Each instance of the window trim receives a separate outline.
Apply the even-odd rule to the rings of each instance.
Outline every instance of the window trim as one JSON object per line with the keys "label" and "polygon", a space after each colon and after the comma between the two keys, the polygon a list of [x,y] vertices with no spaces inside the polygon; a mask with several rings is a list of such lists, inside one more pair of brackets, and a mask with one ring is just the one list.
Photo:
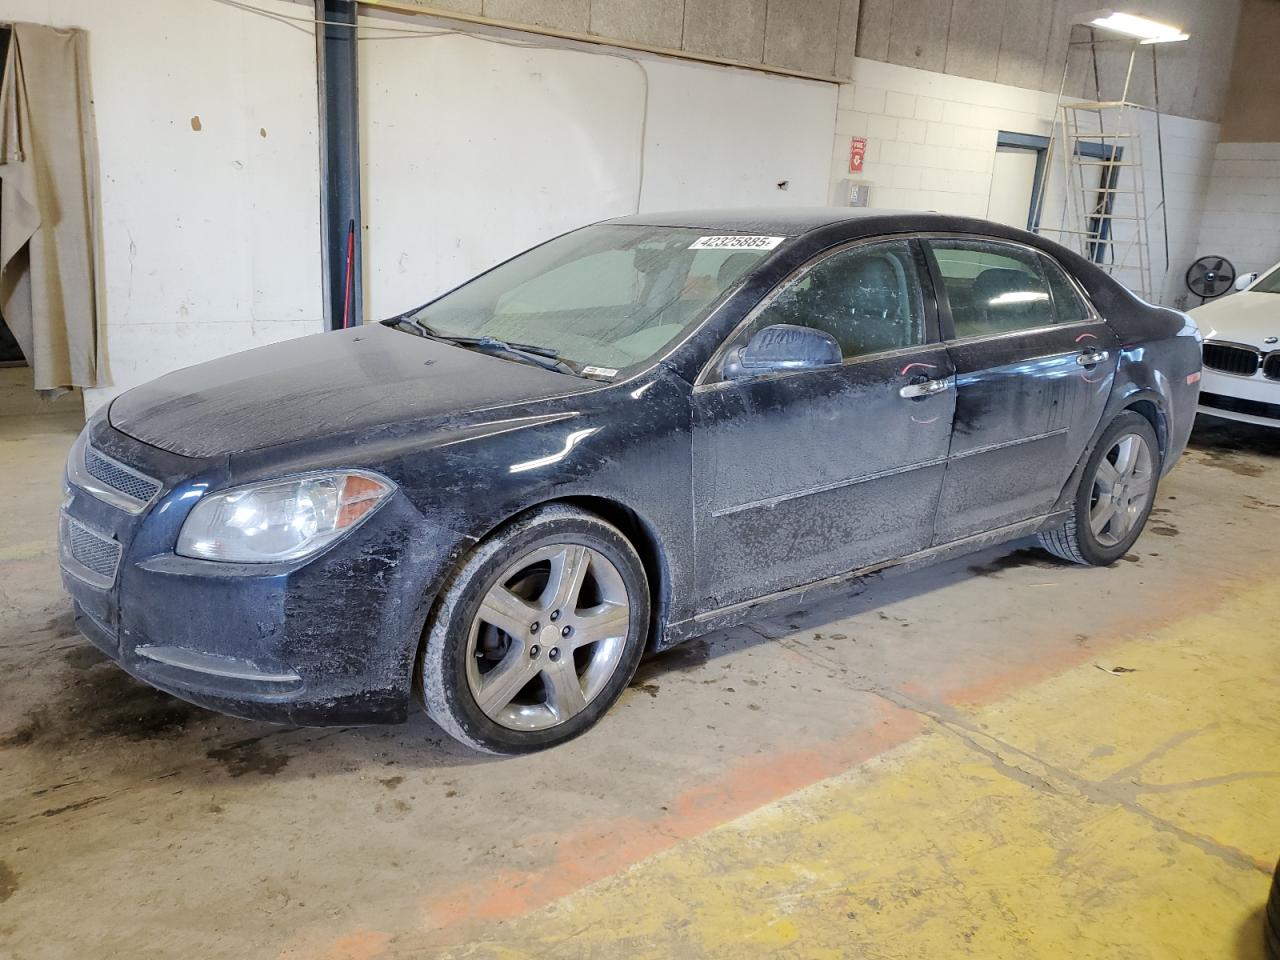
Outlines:
{"label": "window trim", "polygon": [[[1088,299],[1084,296],[1075,280],[1067,270],[1053,258],[1042,251],[1038,251],[1041,257],[1048,262],[1049,266],[1057,270],[1067,282],[1069,288],[1074,291],[1078,301],[1084,305],[1086,316],[1060,325],[1067,325],[1096,317],[1096,313]],[[1046,278],[1049,288],[1051,301],[1057,314],[1057,293],[1052,280],[1046,271]]]}
{"label": "window trim", "polygon": [[724,357],[737,341],[742,332],[783,293],[820,263],[854,248],[901,241],[907,245],[915,262],[924,314],[924,339],[921,343],[842,359],[840,370],[857,363],[942,345],[941,311],[926,244],[922,243],[918,233],[880,235],[844,241],[816,253],[781,279],[720,342],[694,380],[694,390],[730,383],[740,384],[800,375],[825,372],[835,369],[782,371],[741,380],[727,381],[721,374]]}
{"label": "window trim", "polygon": [[1268,270],[1259,272],[1253,281],[1241,292],[1280,293],[1280,290],[1275,291],[1269,290],[1256,290],[1256,288],[1265,282],[1274,278],[1280,281],[1280,264]]}
{"label": "window trim", "polygon": [[[1048,252],[1020,241],[959,232],[939,232],[918,235],[926,253],[937,304],[942,341],[946,344],[967,344],[1019,335],[1066,329],[1083,324],[1094,324],[1105,321],[1075,276]],[[1069,323],[1058,323],[1022,328],[991,334],[983,334],[957,338],[948,294],[933,247],[934,240],[950,240],[973,241],[1013,247],[1029,252],[1033,256],[1043,256],[1060,268],[1084,303],[1089,316],[1085,319]]]}

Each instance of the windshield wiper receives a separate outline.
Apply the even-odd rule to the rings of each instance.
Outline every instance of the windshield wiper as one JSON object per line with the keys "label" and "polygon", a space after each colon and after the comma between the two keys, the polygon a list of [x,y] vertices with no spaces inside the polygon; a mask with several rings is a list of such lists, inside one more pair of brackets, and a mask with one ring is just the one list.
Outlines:
{"label": "windshield wiper", "polygon": [[476,337],[444,335],[428,331],[429,335],[462,346],[476,346],[488,348],[496,347],[522,353],[527,353],[551,359],[559,359],[559,353],[552,348],[538,345],[507,341],[489,336]]}
{"label": "windshield wiper", "polygon": [[462,347],[490,354],[504,356],[531,363],[542,368],[577,376],[580,372],[568,362],[559,357],[558,352],[552,348],[538,345],[508,342],[490,336],[474,337],[445,334],[435,330],[421,321],[411,319],[407,321],[414,325],[429,337]]}

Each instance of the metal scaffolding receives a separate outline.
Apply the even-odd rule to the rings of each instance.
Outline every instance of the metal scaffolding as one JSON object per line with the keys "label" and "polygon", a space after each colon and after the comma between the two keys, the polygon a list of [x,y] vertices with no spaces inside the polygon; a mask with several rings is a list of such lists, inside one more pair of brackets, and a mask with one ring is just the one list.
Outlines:
{"label": "metal scaffolding", "polygon": [[[1038,232],[1050,236],[1096,263],[1147,300],[1153,295],[1149,209],[1146,182],[1148,172],[1142,144],[1151,129],[1155,134],[1160,193],[1156,209],[1165,215],[1165,260],[1168,267],[1167,215],[1165,207],[1156,45],[1151,45],[1151,104],[1137,101],[1134,89],[1134,72],[1141,43],[1138,39],[1099,37],[1093,27],[1074,26],[1063,72],[1045,169],[1052,170],[1055,159],[1059,160],[1063,174],[1062,213],[1057,225],[1044,224],[1037,209]],[[1082,99],[1067,94],[1075,52],[1087,52],[1095,99]],[[1126,57],[1123,76],[1113,97],[1097,54],[1104,45]],[[1041,190],[1037,206],[1043,206],[1046,190]],[[1085,39],[1076,39],[1077,31],[1088,32]]]}

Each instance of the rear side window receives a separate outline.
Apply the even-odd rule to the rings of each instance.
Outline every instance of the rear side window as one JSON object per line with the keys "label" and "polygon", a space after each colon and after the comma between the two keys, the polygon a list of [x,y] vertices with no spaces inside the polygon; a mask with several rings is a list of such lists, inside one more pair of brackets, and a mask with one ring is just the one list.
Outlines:
{"label": "rear side window", "polygon": [[1034,251],[1008,245],[981,241],[937,239],[930,242],[941,273],[958,339],[992,335],[1053,324],[1056,320],[1052,298],[1040,255]]}
{"label": "rear side window", "polygon": [[922,344],[925,340],[924,312],[918,272],[909,242],[888,241],[846,249],[817,262],[777,295],[771,304],[756,317],[747,336],[772,324],[793,324],[815,328],[831,334],[839,344],[845,359]]}
{"label": "rear side window", "polygon": [[1041,260],[1051,290],[1056,321],[1062,323],[1070,323],[1090,319],[1091,315],[1087,307],[1074,286],[1060,267],[1050,259],[1042,255]]}

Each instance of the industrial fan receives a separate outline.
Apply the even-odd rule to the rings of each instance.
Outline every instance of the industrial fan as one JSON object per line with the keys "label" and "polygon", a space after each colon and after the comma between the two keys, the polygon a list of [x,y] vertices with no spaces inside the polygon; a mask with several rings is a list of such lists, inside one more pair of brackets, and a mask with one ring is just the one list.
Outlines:
{"label": "industrial fan", "polygon": [[1185,276],[1186,285],[1191,292],[1200,297],[1203,303],[1222,295],[1230,289],[1236,277],[1235,267],[1222,256],[1205,256],[1194,261],[1188,269]]}

